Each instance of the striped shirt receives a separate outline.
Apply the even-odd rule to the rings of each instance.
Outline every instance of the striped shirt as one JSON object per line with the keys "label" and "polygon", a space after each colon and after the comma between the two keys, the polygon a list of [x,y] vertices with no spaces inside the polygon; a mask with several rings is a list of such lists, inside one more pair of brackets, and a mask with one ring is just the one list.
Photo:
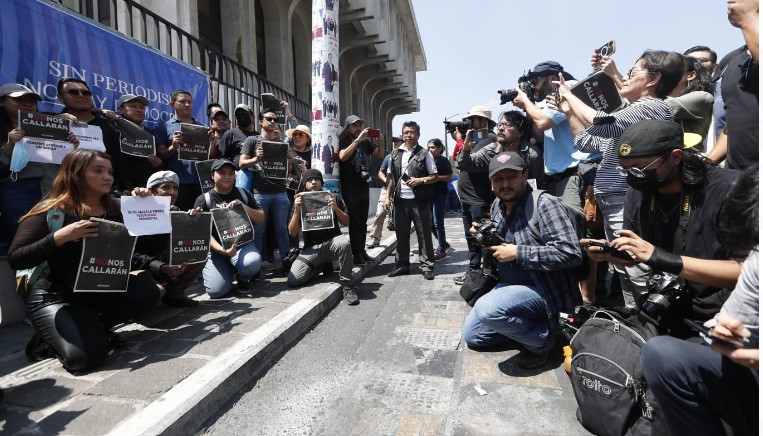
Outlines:
{"label": "striped shirt", "polygon": [[587,153],[603,152],[603,158],[597,172],[594,187],[595,194],[608,194],[625,195],[628,188],[625,178],[618,173],[616,168],[619,164],[619,160],[617,143],[624,130],[631,125],[645,119],[664,120],[673,120],[674,116],[672,111],[664,100],[655,98],[644,98],[625,108],[612,114],[597,111],[593,121],[593,125],[576,135],[574,139],[574,148]]}
{"label": "striped shirt", "polygon": [[530,276],[538,292],[546,302],[548,319],[553,330],[557,330],[559,312],[573,313],[575,306],[581,304],[582,300],[578,287],[571,276],[571,268],[580,264],[582,260],[582,253],[575,228],[560,199],[551,195],[541,195],[538,200],[538,222],[540,233],[540,238],[530,229],[525,209],[526,200],[531,194],[531,188],[527,186],[526,195],[519,200],[512,213],[513,217],[507,215],[500,199],[495,199],[491,206],[491,218],[499,233],[503,235],[508,224],[517,246],[517,262]]}

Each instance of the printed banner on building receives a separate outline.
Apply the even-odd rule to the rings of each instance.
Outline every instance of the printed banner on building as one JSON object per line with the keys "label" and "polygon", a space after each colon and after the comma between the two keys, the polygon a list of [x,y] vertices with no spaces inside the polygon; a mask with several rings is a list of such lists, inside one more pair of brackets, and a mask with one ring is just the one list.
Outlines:
{"label": "printed banner on building", "polygon": [[56,84],[61,78],[74,77],[86,81],[93,92],[94,107],[116,111],[116,102],[123,94],[133,94],[147,98],[150,102],[146,109],[146,125],[154,128],[158,122],[168,120],[173,113],[169,98],[173,90],[184,89],[191,93],[194,103],[193,117],[200,120],[205,119],[209,92],[209,78],[198,69],[159,52],[53,2],[34,0],[4,0],[0,20],[3,38],[0,47],[0,84],[15,82],[29,87],[43,97],[38,109],[43,112],[59,112],[64,108],[57,98]]}
{"label": "printed banner on building", "polygon": [[191,263],[206,262],[210,248],[210,244],[212,221],[212,214],[207,212],[191,215],[186,212],[171,212],[172,229],[170,241],[169,260],[169,265],[180,265],[184,263]]}
{"label": "printed banner on building", "polygon": [[301,213],[302,231],[307,231],[327,229],[333,228],[334,224],[334,215],[332,207],[329,205],[330,193],[326,191],[320,191],[318,192],[304,192],[300,194],[302,200]]}
{"label": "printed banner on building", "polygon": [[123,292],[127,289],[131,264],[131,260],[137,238],[129,235],[124,225],[116,222],[95,218],[89,219],[98,223],[98,236],[94,238],[84,238],[82,253],[73,292]]}

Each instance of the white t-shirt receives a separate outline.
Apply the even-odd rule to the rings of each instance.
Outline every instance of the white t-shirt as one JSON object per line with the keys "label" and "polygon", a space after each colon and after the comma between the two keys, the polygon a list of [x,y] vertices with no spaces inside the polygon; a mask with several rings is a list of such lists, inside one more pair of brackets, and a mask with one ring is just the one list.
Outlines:
{"label": "white t-shirt", "polygon": [[[415,146],[409,150],[403,143],[398,149],[402,151],[401,166],[401,174],[407,174],[407,169],[409,160],[415,147]],[[415,197],[412,188],[400,180],[399,183],[400,189],[399,194],[399,198],[404,199],[414,199]],[[437,174],[437,171],[433,156],[429,151],[427,151],[426,160],[426,166],[430,175]],[[392,161],[386,174],[391,175],[392,173],[392,167],[394,164]]]}

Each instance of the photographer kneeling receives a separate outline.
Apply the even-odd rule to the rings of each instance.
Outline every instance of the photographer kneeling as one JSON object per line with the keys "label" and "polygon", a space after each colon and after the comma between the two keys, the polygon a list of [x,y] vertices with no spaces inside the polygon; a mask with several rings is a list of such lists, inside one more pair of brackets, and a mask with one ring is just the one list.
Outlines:
{"label": "photographer kneeling", "polygon": [[[463,327],[464,341],[472,348],[489,346],[514,340],[525,346],[517,361],[518,366],[528,369],[540,367],[547,361],[558,325],[556,319],[560,311],[572,311],[574,306],[581,303],[581,296],[569,270],[582,262],[582,253],[579,247],[575,228],[561,201],[552,195],[541,195],[538,199],[538,213],[539,237],[530,227],[525,209],[532,206],[532,189],[528,184],[528,167],[520,155],[514,152],[502,152],[491,160],[489,168],[491,187],[497,198],[491,205],[490,214],[497,234],[481,238],[498,262],[499,283],[494,289],[477,300]],[[472,223],[472,235],[477,233],[478,223]]]}
{"label": "photographer kneeling", "polygon": [[[625,251],[632,260],[615,257],[617,251],[606,252],[602,241],[581,240],[594,261],[608,261],[621,266],[627,266],[642,262],[664,277],[671,278],[682,273],[684,262],[682,258],[712,259],[725,258],[718,239],[716,228],[717,218],[725,196],[738,173],[708,165],[703,157],[695,150],[683,148],[683,132],[680,125],[672,121],[658,120],[645,120],[629,126],[622,134],[618,151],[620,162],[618,169],[625,177],[630,187],[626,195],[623,229],[611,243],[612,248]],[[720,288],[718,281],[687,275],[691,280],[662,280],[660,286],[652,286],[648,300],[646,295],[635,296],[638,308],[644,307],[646,314],[659,321],[661,332],[684,338],[692,335],[682,319],[704,321],[713,317],[731,292]]]}

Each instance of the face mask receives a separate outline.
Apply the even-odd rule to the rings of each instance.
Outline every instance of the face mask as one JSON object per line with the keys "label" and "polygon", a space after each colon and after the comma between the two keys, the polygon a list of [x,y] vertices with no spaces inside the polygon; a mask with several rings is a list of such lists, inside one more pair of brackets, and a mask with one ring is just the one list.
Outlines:
{"label": "face mask", "polygon": [[643,192],[652,192],[665,186],[670,182],[670,177],[675,167],[673,167],[668,175],[665,179],[659,180],[657,177],[657,170],[653,169],[645,170],[644,173],[645,177],[641,178],[636,177],[631,174],[626,175],[626,181],[629,186],[636,190]]}
{"label": "face mask", "polygon": [[241,113],[242,114],[237,114],[235,115],[237,123],[237,125],[243,127],[247,127],[251,125],[252,121],[251,117],[247,114]]}
{"label": "face mask", "polygon": [[29,156],[25,148],[22,143],[17,143],[14,147],[11,160],[10,167],[12,172],[11,177],[13,181],[15,181],[18,173],[24,169],[27,165],[29,161]]}

